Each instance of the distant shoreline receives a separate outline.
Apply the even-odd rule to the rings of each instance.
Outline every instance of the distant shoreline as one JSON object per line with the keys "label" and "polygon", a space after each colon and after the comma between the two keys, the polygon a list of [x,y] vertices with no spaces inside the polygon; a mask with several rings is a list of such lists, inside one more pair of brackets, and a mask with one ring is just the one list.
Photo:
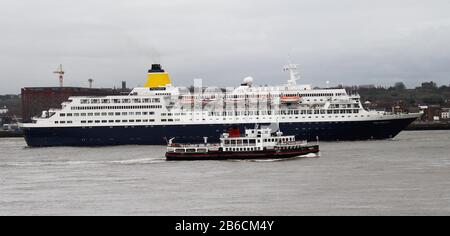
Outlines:
{"label": "distant shoreline", "polygon": [[16,133],[4,131],[0,131],[0,138],[10,138],[19,137],[23,137],[23,134],[19,133]]}
{"label": "distant shoreline", "polygon": [[408,126],[405,130],[412,131],[431,130],[450,130],[450,123],[412,123],[412,124]]}

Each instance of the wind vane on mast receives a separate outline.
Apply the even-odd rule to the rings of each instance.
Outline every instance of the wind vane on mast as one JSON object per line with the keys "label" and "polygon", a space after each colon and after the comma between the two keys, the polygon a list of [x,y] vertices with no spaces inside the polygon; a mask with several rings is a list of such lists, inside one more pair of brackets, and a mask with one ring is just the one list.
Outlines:
{"label": "wind vane on mast", "polygon": [[59,74],[59,77],[60,87],[63,87],[63,76],[65,72],[64,72],[62,68],[62,64],[60,64],[60,65],[57,69],[57,70],[52,73]]}

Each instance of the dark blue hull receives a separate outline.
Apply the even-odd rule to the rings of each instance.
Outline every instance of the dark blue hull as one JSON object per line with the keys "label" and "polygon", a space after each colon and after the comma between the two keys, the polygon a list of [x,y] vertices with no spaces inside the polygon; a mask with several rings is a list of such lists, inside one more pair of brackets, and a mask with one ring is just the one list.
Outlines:
{"label": "dark blue hull", "polygon": [[[176,137],[176,143],[186,143],[203,142],[203,137],[209,137],[208,142],[217,142],[219,137],[223,133],[229,128],[239,126],[242,131],[246,128],[254,128],[256,124],[242,124],[238,125],[220,124],[204,124],[202,125],[133,126],[123,127],[125,126],[110,127],[72,127],[64,128],[60,127],[50,128],[24,128],[24,136],[28,145],[33,147],[52,146],[95,146],[118,145],[166,145],[166,138]],[[394,137],[416,119],[410,118],[408,119],[401,119],[377,121],[328,122],[292,123],[280,123],[279,125],[282,132],[286,135],[295,135],[298,140],[316,140],[317,136],[321,141],[354,140],[385,139]]]}

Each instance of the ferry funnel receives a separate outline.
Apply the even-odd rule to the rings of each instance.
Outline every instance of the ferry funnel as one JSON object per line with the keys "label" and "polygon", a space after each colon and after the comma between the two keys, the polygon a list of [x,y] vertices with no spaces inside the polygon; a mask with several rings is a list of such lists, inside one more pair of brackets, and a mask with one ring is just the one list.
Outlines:
{"label": "ferry funnel", "polygon": [[152,88],[159,87],[163,87],[167,85],[171,84],[170,77],[169,79],[169,74],[163,70],[160,64],[152,64],[151,68],[148,72],[147,81],[144,86],[145,87]]}

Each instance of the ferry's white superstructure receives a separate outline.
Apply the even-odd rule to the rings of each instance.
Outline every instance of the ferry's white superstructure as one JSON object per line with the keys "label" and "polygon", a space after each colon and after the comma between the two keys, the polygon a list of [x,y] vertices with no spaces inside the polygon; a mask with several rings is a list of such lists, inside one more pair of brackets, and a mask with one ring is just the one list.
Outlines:
{"label": "ferry's white superstructure", "polygon": [[284,68],[291,74],[287,84],[275,87],[265,86],[253,86],[253,78],[246,78],[241,86],[233,89],[183,88],[173,86],[166,72],[158,65],[153,65],[145,87],[133,89],[129,95],[98,97],[70,97],[68,101],[63,103],[61,109],[51,109],[43,112],[41,117],[35,118],[33,123],[23,124],[25,138],[29,146],[75,145],[79,146],[96,145],[143,144],[164,144],[166,137],[176,137],[179,142],[192,142],[202,140],[204,136],[213,139],[231,127],[253,127],[257,124],[279,123],[283,131],[288,135],[295,135],[298,139],[345,140],[378,139],[392,138],[421,114],[396,114],[385,112],[364,110],[358,94],[348,94],[345,89],[314,89],[309,85],[297,85],[298,75],[296,65],[289,65]]}

